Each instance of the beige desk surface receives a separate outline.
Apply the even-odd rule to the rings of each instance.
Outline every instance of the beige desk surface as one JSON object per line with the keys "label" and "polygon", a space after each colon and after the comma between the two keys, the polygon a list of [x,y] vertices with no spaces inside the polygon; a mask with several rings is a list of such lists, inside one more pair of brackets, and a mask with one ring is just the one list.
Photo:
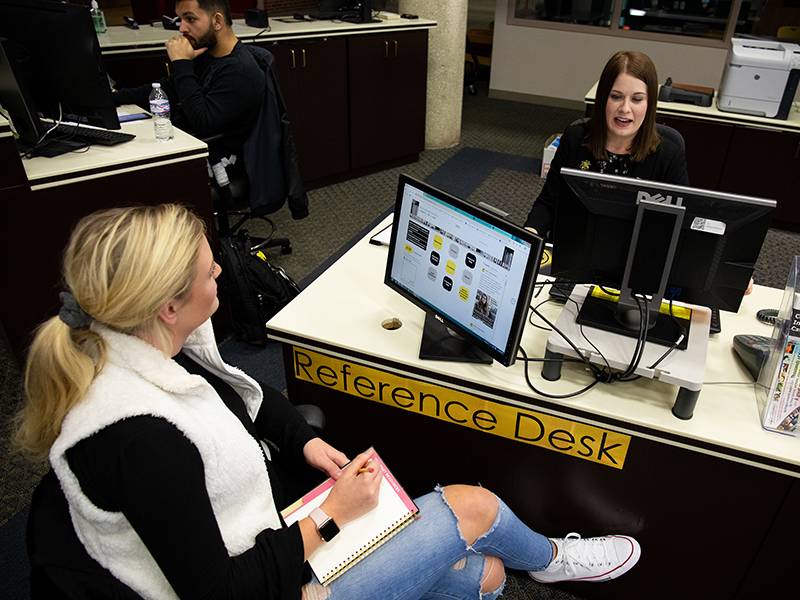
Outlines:
{"label": "beige desk surface", "polygon": [[[122,132],[136,134],[135,140],[112,146],[93,145],[86,152],[78,151],[52,158],[38,157],[22,160],[23,165],[32,190],[40,189],[123,172],[149,168],[160,165],[206,157],[208,153],[206,144],[178,128],[174,128],[174,138],[167,142],[157,142],[155,138],[152,118],[122,124]],[[127,112],[143,112],[137,107],[126,107]]]}
{"label": "beige desk surface", "polygon": [[[682,103],[658,101],[658,114],[668,115],[720,122],[728,122],[734,124],[755,126],[789,132],[800,132],[800,108],[795,104],[787,120],[782,120],[721,111],[717,109],[715,96],[710,107],[703,107]],[[584,100],[586,104],[594,104],[596,94],[597,82],[587,91]]]}
{"label": "beige desk surface", "polygon": [[[318,278],[293,302],[268,322],[273,339],[330,353],[315,344],[335,346],[345,358],[350,351],[376,357],[375,368],[390,370],[381,361],[389,361],[424,370],[435,380],[438,374],[463,381],[462,391],[470,393],[472,383],[529,397],[535,409],[574,419],[569,413],[558,413],[558,406],[575,408],[592,415],[584,421],[591,423],[596,415],[601,426],[780,472],[798,476],[796,472],[785,471],[779,466],[766,466],[733,454],[741,452],[778,461],[795,470],[800,463],[800,439],[763,430],[760,424],[753,385],[704,385],[693,418],[687,421],[678,420],[670,413],[677,390],[675,386],[647,380],[609,385],[599,384],[589,392],[569,400],[554,401],[545,408],[538,404],[525,382],[521,361],[507,369],[499,364],[483,365],[419,360],[418,353],[425,313],[383,284],[388,250],[386,246],[369,245],[367,235]],[[722,312],[722,332],[710,340],[705,382],[751,382],[750,377],[734,356],[731,340],[736,333],[770,335],[771,328],[758,322],[755,317],[757,309],[779,306],[782,290],[758,286],[745,300],[738,314]],[[561,381],[549,382],[541,378],[539,365],[531,365],[531,378],[537,388],[553,393],[569,393],[591,381],[578,365],[564,365]],[[543,357],[547,333],[528,325],[523,336],[522,345],[530,357]],[[380,323],[390,317],[398,317],[404,325],[395,331],[384,330]],[[637,426],[637,430],[609,426],[604,417]],[[546,315],[554,321],[561,306],[548,302]],[[420,379],[419,374],[408,371],[408,377]]]}
{"label": "beige desk surface", "polygon": [[[234,32],[244,42],[254,41],[256,37],[260,41],[347,35],[405,30],[427,29],[436,27],[436,21],[420,18],[412,20],[404,19],[396,19],[369,24],[355,24],[343,22],[324,21],[285,23],[269,18],[270,31],[265,32],[260,28],[249,27],[241,20],[234,20]],[[121,26],[109,27],[105,34],[98,34],[102,54],[125,53],[163,48],[164,42],[179,32],[158,27],[143,25],[137,31]]]}
{"label": "beige desk surface", "polygon": [[10,125],[7,119],[0,114],[0,137],[9,137],[13,135],[12,131],[10,129]]}

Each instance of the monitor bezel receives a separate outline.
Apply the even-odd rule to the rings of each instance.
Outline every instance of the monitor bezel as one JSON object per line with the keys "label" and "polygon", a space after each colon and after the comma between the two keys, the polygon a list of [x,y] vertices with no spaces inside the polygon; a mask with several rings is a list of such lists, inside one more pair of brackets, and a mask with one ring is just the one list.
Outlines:
{"label": "monitor bezel", "polygon": [[543,238],[487,210],[405,174],[400,174],[393,214],[393,223],[399,223],[405,186],[409,184],[457,208],[531,244],[531,250],[525,270],[514,316],[504,350],[500,351],[468,329],[439,312],[438,308],[417,297],[395,282],[391,277],[392,264],[397,248],[397,227],[392,227],[384,279],[386,285],[424,311],[433,313],[448,326],[468,339],[494,359],[505,366],[511,366],[515,360],[521,338],[527,322],[527,316],[544,246]]}

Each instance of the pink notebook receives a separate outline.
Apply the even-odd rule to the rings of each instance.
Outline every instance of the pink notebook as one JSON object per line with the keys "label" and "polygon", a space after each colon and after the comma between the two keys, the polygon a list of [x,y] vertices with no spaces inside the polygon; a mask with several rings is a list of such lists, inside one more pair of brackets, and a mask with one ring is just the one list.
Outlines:
{"label": "pink notebook", "polygon": [[[371,465],[381,469],[383,473],[378,504],[373,510],[342,527],[340,533],[330,542],[325,543],[311,555],[308,562],[320,582],[326,585],[365,557],[413,521],[419,510],[412,500],[399,484],[377,453],[373,450]],[[281,512],[282,517],[288,525],[307,517],[313,509],[321,505],[329,493],[334,483],[333,479],[328,479]]]}

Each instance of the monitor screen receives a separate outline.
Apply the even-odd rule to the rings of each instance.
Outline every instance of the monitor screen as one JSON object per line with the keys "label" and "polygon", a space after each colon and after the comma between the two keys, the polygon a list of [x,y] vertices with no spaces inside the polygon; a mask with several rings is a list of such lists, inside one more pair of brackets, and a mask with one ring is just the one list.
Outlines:
{"label": "monitor screen", "polygon": [[565,168],[561,172],[573,193],[560,199],[554,230],[554,250],[552,274],[573,281],[620,288],[633,232],[639,200],[683,206],[685,210],[672,265],[664,265],[663,245],[669,243],[672,220],[666,217],[653,216],[646,235],[640,235],[637,251],[632,263],[636,272],[632,274],[631,285],[639,286],[642,293],[652,293],[655,280],[648,272],[670,267],[665,298],[737,312],[750,280],[776,205],[774,200],[764,199]]}
{"label": "monitor screen", "polygon": [[30,111],[55,120],[60,114],[64,121],[86,123],[111,129],[120,129],[109,83],[102,64],[99,45],[88,8],[84,6],[38,0],[1,0],[0,5],[0,38],[5,38],[3,44],[7,58],[16,76],[16,82],[30,106]]}
{"label": "monitor screen", "polygon": [[492,213],[402,174],[398,188],[385,282],[390,287],[428,312],[437,314],[447,324],[501,363],[508,366],[514,362],[525,321],[543,247],[542,239]]}

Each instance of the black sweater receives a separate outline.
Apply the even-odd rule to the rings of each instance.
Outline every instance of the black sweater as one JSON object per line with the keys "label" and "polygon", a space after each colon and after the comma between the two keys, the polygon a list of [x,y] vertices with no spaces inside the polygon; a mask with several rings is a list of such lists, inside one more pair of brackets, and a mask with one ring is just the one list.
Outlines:
{"label": "black sweater", "polygon": [[[262,99],[265,81],[263,71],[240,41],[230,53],[222,57],[213,57],[207,52],[192,60],[176,60],[171,63],[172,75],[159,81],[170,100],[171,119],[176,126],[197,137],[204,138],[219,134],[223,135],[223,140],[214,143],[221,156],[240,153],[242,146],[255,122]],[[152,86],[147,85],[119,90],[114,95],[116,105],[135,104],[147,109]]]}
{"label": "black sweater", "polygon": [[[160,417],[141,416],[124,419],[79,442],[67,451],[67,460],[87,497],[101,509],[123,513],[137,532],[180,598],[281,599],[300,598],[300,590],[309,575],[304,566],[302,538],[297,524],[278,530],[263,530],[257,537],[254,547],[235,557],[229,557],[220,533],[206,489],[202,459],[196,447],[173,425]],[[134,598],[138,596],[89,557],[72,529],[63,495],[51,471],[38,491],[33,503],[29,539],[32,566],[31,581],[32,598],[57,598],[70,589],[70,598]],[[256,439],[269,439],[280,447],[282,456],[301,462],[303,445],[316,435],[281,393],[265,388],[265,398],[255,422],[249,418],[243,401],[229,385],[181,354],[175,360],[190,372],[201,375],[215,388],[222,400]],[[295,498],[286,498],[272,463],[266,462],[276,507],[279,511]]]}
{"label": "black sweater", "polygon": [[[523,226],[535,228],[542,237],[549,237],[554,223],[559,198],[571,192],[560,172],[562,167],[599,171],[599,162],[584,143],[587,135],[586,124],[582,122],[570,126],[564,131],[541,192],[528,215]],[[682,185],[689,185],[685,155],[682,140],[674,130],[658,125],[658,130],[662,140],[656,151],[640,162],[630,161],[630,177]]]}

